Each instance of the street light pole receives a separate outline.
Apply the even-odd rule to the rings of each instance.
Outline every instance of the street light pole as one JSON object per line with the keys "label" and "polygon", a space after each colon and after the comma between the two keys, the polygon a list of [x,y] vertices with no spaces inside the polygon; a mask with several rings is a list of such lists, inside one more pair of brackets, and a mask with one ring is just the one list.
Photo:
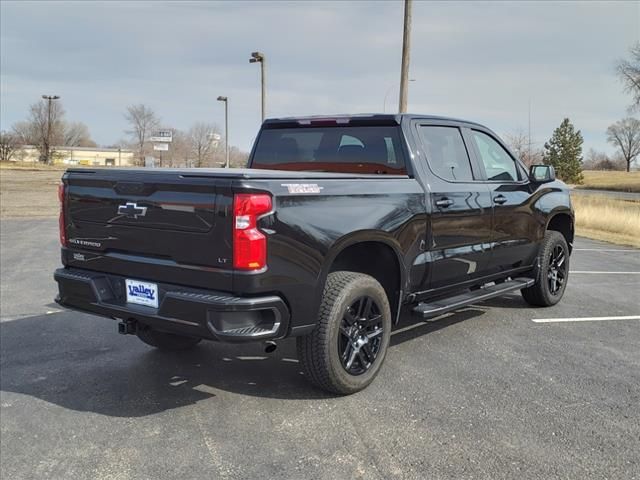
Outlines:
{"label": "street light pole", "polygon": [[225,108],[225,168],[229,168],[229,148],[228,125],[228,98],[225,96],[219,96],[216,100],[224,102]]}
{"label": "street light pole", "polygon": [[42,95],[43,99],[47,100],[47,129],[45,151],[46,163],[49,164],[51,163],[50,155],[51,145],[51,141],[52,105],[52,101],[61,98],[56,95]]}
{"label": "street light pole", "polygon": [[266,59],[263,54],[260,61],[261,69],[261,118],[263,123],[266,115]]}
{"label": "street light pole", "polygon": [[250,63],[260,63],[261,67],[261,118],[264,123],[266,112],[266,58],[264,54],[260,52],[252,52],[251,57],[249,60]]}
{"label": "street light pole", "polygon": [[404,5],[404,17],[403,40],[400,89],[399,108],[399,113],[405,113],[407,110],[408,80],[410,57],[410,41],[411,19],[412,0],[405,0]]}

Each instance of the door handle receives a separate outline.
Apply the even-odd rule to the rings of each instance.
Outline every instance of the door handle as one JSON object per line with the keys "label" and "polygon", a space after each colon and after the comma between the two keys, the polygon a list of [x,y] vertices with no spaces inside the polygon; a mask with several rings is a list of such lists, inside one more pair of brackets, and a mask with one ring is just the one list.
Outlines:
{"label": "door handle", "polygon": [[445,197],[441,199],[436,201],[435,204],[437,207],[442,208],[446,208],[454,204],[453,200],[448,199],[448,198]]}
{"label": "door handle", "polygon": [[499,196],[494,197],[493,202],[494,200],[494,203],[502,205],[503,204],[507,202],[507,198],[506,197],[502,195],[497,195]]}

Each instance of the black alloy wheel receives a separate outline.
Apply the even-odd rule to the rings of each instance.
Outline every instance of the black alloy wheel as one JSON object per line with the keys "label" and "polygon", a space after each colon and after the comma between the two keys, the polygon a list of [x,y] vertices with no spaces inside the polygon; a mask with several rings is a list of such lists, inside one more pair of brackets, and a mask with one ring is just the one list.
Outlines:
{"label": "black alloy wheel", "polygon": [[340,324],[340,333],[338,337],[338,350],[343,368],[351,375],[360,375],[366,372],[374,363],[380,351],[384,329],[381,311],[374,299],[368,296],[360,296],[346,308]]}
{"label": "black alloy wheel", "polygon": [[537,266],[535,273],[535,284],[521,291],[524,300],[531,305],[547,307],[557,304],[561,299],[567,286],[570,270],[570,251],[566,239],[559,231],[547,231],[541,244],[536,262]]}
{"label": "black alloy wheel", "polygon": [[363,273],[347,271],[335,271],[328,274],[323,291],[323,298],[319,309],[317,326],[308,334],[297,337],[298,356],[305,375],[313,384],[327,391],[343,395],[355,393],[364,389],[374,380],[383,365],[391,335],[392,317],[387,292],[376,279]]}
{"label": "black alloy wheel", "polygon": [[553,295],[557,295],[561,290],[566,278],[566,253],[562,245],[556,244],[550,255],[548,271],[547,275],[549,286],[549,292]]}

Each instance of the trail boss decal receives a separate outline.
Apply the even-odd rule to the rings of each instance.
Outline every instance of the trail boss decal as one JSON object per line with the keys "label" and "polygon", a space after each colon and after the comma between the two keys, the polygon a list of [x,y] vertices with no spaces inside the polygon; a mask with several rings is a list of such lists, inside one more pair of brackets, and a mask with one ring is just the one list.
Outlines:
{"label": "trail boss decal", "polygon": [[323,188],[315,184],[293,184],[287,183],[289,184],[282,184],[280,185],[287,188],[289,193],[294,194],[315,194],[320,193]]}

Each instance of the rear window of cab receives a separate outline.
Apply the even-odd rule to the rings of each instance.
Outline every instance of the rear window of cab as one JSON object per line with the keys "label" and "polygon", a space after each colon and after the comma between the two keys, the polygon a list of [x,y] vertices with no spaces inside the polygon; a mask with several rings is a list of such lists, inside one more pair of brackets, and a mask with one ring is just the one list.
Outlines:
{"label": "rear window of cab", "polygon": [[273,128],[262,130],[254,150],[251,164],[251,168],[264,169],[348,173],[387,174],[406,174],[405,162],[399,126],[325,126],[321,127]]}

